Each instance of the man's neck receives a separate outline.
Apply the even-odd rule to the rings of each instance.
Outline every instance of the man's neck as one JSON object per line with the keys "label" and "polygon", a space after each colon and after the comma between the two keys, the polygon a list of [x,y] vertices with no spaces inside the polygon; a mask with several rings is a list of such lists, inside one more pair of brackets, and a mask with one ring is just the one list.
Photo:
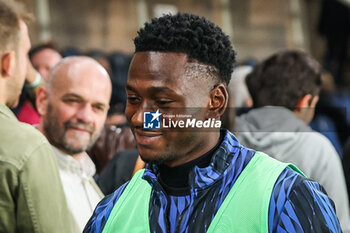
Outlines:
{"label": "man's neck", "polygon": [[63,148],[55,146],[56,145],[52,145],[63,153],[69,155],[74,159],[79,162],[80,162],[80,161],[82,157],[85,152],[85,151],[78,153],[74,154],[70,153]]}
{"label": "man's neck", "polygon": [[174,167],[182,165],[194,160],[200,157],[204,154],[211,150],[218,142],[220,137],[220,132],[212,132],[207,134],[207,139],[200,147],[199,145],[199,150],[197,150],[186,156],[184,156],[174,161],[171,161],[164,164],[169,167]]}
{"label": "man's neck", "polygon": [[159,172],[158,179],[160,183],[166,192],[170,195],[186,195],[190,192],[189,181],[188,182],[189,174],[195,165],[201,168],[209,166],[212,159],[214,153],[218,148],[222,142],[224,138],[224,133],[222,132],[219,136],[218,140],[216,140],[214,146],[209,150],[205,153],[201,154],[195,159],[183,164],[174,167],[170,167],[166,165],[159,165]]}
{"label": "man's neck", "polygon": [[293,110],[293,115],[294,113],[295,117],[304,122],[304,123],[308,125],[310,122],[306,114],[302,112],[294,111]]}
{"label": "man's neck", "polygon": [[77,161],[79,162],[81,159],[83,155],[83,153],[86,153],[84,152],[80,152],[82,153],[74,154],[68,154],[70,155]]}

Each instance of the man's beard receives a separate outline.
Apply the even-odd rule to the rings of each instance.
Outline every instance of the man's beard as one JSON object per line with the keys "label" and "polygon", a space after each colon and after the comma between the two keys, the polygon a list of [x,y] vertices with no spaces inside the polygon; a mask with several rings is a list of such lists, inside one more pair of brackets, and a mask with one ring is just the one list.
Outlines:
{"label": "man's beard", "polygon": [[154,164],[159,166],[160,165],[167,164],[167,163],[175,161],[178,157],[176,153],[172,154],[171,153],[165,154],[157,154],[159,155],[152,157],[154,158],[145,158],[139,151],[139,154],[141,158],[145,163]]}
{"label": "man's beard", "polygon": [[[61,127],[56,116],[53,112],[52,105],[48,104],[47,114],[43,120],[44,131],[47,136],[50,143],[60,149],[60,148],[70,154],[77,154],[87,150],[91,148],[94,144],[98,137],[101,132],[95,133],[92,125],[82,122],[76,122],[68,121],[63,124],[63,127]],[[68,138],[67,133],[67,129],[72,127],[77,127],[81,129],[87,130],[90,134],[88,142],[82,145],[75,145],[71,142],[72,138]],[[79,141],[79,138],[75,138],[75,140]]]}

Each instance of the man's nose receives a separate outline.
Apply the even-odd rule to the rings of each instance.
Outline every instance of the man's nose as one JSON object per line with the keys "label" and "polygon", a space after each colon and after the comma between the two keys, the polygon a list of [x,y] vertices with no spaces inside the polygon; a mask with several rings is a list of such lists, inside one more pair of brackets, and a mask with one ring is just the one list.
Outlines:
{"label": "man's nose", "polygon": [[76,117],[79,120],[86,123],[90,123],[93,122],[94,118],[94,114],[95,114],[93,111],[92,106],[88,104],[84,104],[77,110]]}
{"label": "man's nose", "polygon": [[134,126],[142,126],[143,124],[143,109],[144,108],[140,107],[136,109],[132,116],[130,120],[130,123]]}
{"label": "man's nose", "polygon": [[143,101],[143,103],[136,106],[127,106],[126,113],[131,117],[129,118],[128,119],[130,124],[134,126],[138,126],[142,127],[143,125],[144,116],[144,112],[151,111],[157,111],[155,110],[154,110],[154,106],[150,103],[147,102],[149,101]]}

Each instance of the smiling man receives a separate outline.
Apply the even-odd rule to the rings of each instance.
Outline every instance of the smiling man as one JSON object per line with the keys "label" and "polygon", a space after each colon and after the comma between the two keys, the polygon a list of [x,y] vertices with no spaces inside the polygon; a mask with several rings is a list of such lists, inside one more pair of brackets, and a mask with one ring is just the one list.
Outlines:
{"label": "smiling man", "polygon": [[103,127],[107,114],[111,92],[111,81],[105,69],[94,60],[87,57],[70,57],[63,60],[54,68],[48,80],[46,87],[40,87],[37,94],[37,102],[38,110],[42,117],[40,129],[44,134],[52,145],[58,161],[60,174],[69,207],[81,231],[85,225],[94,208],[103,196],[92,177],[95,173],[95,166],[85,151],[91,147],[98,137]]}
{"label": "smiling man", "polygon": [[143,126],[143,116],[145,112],[162,113],[162,117],[171,116],[171,121],[179,121],[181,116],[189,115],[199,122],[204,122],[211,119],[219,120],[227,105],[228,97],[226,88],[229,83],[235,60],[235,55],[228,37],[216,26],[204,18],[188,14],[176,14],[154,19],[139,31],[134,41],[136,48],[130,67],[127,85],[128,98],[126,115],[136,139],[138,150],[142,159],[147,162],[146,167],[135,174],[131,181],[100,202],[83,232],[240,232],[301,232],[313,229],[313,232],[341,232],[332,202],[323,191],[319,184],[304,177],[295,166],[277,162],[266,155],[241,146],[232,133],[216,127],[202,130],[195,127],[183,128],[149,129]]}

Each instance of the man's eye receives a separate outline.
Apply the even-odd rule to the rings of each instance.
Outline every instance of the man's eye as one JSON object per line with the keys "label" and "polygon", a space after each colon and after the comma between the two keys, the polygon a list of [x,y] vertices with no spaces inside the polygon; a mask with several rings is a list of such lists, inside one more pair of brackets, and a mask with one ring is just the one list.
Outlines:
{"label": "man's eye", "polygon": [[104,106],[96,105],[98,106],[93,106],[93,108],[99,111],[104,111],[105,109],[105,107]]}
{"label": "man's eye", "polygon": [[157,105],[168,105],[174,102],[173,100],[164,99],[162,100],[158,100],[156,101]]}
{"label": "man's eye", "polygon": [[76,99],[65,99],[64,102],[69,103],[77,103],[80,101]]}
{"label": "man's eye", "polygon": [[131,104],[135,104],[140,102],[140,98],[131,96],[128,96],[127,99],[128,103]]}

